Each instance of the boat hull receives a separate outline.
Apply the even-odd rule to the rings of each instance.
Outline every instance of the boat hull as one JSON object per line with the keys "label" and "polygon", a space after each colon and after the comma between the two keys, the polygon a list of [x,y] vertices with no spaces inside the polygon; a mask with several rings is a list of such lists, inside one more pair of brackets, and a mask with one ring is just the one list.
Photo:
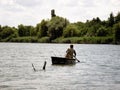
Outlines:
{"label": "boat hull", "polygon": [[74,59],[70,59],[62,57],[51,57],[52,61],[52,64],[75,64],[76,60]]}

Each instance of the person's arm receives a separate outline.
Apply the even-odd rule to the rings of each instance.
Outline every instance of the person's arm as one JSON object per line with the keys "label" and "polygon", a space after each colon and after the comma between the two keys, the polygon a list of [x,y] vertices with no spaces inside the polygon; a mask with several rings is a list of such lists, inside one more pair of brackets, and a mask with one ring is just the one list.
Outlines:
{"label": "person's arm", "polygon": [[69,47],[66,51],[67,54],[69,51]]}
{"label": "person's arm", "polygon": [[74,49],[74,54],[76,58],[76,51]]}

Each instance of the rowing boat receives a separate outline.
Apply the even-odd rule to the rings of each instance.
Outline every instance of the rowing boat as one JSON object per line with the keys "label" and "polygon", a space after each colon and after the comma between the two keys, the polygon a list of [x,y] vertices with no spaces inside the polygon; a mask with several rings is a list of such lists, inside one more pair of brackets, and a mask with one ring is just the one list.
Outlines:
{"label": "rowing boat", "polygon": [[76,59],[70,59],[63,57],[51,57],[52,61],[52,64],[75,64],[76,63]]}

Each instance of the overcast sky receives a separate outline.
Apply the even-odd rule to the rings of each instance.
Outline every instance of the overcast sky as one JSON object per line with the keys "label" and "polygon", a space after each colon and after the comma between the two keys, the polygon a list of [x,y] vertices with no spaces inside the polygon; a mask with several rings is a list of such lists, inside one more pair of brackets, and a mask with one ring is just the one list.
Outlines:
{"label": "overcast sky", "polygon": [[86,20],[90,20],[93,18],[98,17],[102,20],[107,20],[107,19],[112,11],[114,15],[118,15],[117,14],[120,10],[120,0],[0,0],[0,25],[17,26],[20,24],[29,25],[33,25],[34,27],[37,23],[41,22],[42,19],[44,19],[46,20],[51,18],[51,9],[55,9],[56,16],[57,15],[66,18],[71,22],[75,22],[80,21],[85,22]]}

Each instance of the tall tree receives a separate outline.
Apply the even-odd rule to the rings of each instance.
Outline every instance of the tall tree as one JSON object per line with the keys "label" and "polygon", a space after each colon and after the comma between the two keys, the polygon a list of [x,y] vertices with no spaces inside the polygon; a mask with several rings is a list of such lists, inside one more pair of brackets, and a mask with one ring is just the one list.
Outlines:
{"label": "tall tree", "polygon": [[39,28],[38,37],[42,37],[47,36],[48,28],[47,23],[48,25],[48,21],[42,20],[40,24],[39,23]]}
{"label": "tall tree", "polygon": [[108,24],[111,28],[115,22],[115,19],[113,13],[111,13],[109,18],[108,19]]}
{"label": "tall tree", "polygon": [[18,25],[18,35],[21,36],[25,36],[25,28],[23,24],[19,24],[21,25]]}
{"label": "tall tree", "polygon": [[50,37],[51,40],[56,39],[58,37],[62,36],[64,28],[69,24],[69,21],[61,17],[55,16],[57,17],[54,17],[49,21],[48,26],[48,33]]}
{"label": "tall tree", "polygon": [[120,22],[120,12],[118,12],[117,16],[115,18],[115,23],[116,23]]}
{"label": "tall tree", "polygon": [[34,28],[33,26],[24,26],[23,24],[19,24],[21,25],[18,25],[18,35],[22,37],[23,36],[32,36],[33,33],[31,32],[35,29]]}
{"label": "tall tree", "polygon": [[[4,26],[3,28],[2,26],[2,31],[0,33],[0,39],[5,39],[11,36],[12,35],[16,34],[15,28],[12,28],[8,26]],[[14,37],[14,36],[13,35],[13,37]]]}
{"label": "tall tree", "polygon": [[0,24],[0,33],[2,30],[2,26]]}
{"label": "tall tree", "polygon": [[71,37],[78,36],[79,35],[79,31],[75,25],[71,24],[69,24],[65,29],[63,32],[63,36],[66,37]]}
{"label": "tall tree", "polygon": [[99,27],[99,28],[96,33],[97,36],[107,36],[108,32],[106,28],[103,26]]}
{"label": "tall tree", "polygon": [[119,43],[120,45],[120,22],[114,25],[114,29],[115,33],[114,31],[115,36],[114,34],[115,38],[115,43],[118,44]]}

